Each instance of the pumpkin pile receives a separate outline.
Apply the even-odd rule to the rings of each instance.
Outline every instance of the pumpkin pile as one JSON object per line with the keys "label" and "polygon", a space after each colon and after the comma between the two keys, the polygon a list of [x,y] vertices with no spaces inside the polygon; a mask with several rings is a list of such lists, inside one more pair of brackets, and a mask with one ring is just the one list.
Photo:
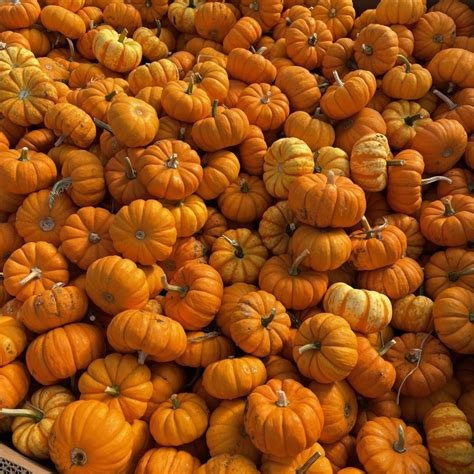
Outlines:
{"label": "pumpkin pile", "polygon": [[172,0],[4,0],[0,7],[0,432],[24,455],[55,467],[59,473],[214,474],[396,474],[472,474],[474,470],[474,250],[474,11],[460,0],[383,0],[357,17],[352,0]]}

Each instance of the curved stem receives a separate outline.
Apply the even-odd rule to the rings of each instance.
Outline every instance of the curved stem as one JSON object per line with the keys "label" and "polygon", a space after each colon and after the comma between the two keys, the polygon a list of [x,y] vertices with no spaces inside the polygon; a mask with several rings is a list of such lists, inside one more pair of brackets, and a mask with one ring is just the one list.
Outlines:
{"label": "curved stem", "polygon": [[27,147],[23,147],[21,150],[20,155],[18,159],[18,161],[27,161],[29,160],[28,155],[28,151],[29,151]]}
{"label": "curved stem", "polygon": [[118,42],[123,44],[127,36],[128,32],[128,31],[125,27],[120,34],[119,39],[118,37]]}
{"label": "curved stem", "polygon": [[441,199],[441,201],[444,206],[445,210],[444,212],[444,216],[449,217],[455,215],[456,213],[452,205],[452,204],[451,200],[447,198],[445,198]]}
{"label": "curved stem", "polygon": [[1,415],[17,417],[25,417],[30,418],[38,422],[42,420],[44,416],[44,412],[38,408],[32,407],[27,409],[25,408],[21,409],[1,408],[0,413]]}
{"label": "curved stem", "polygon": [[68,44],[70,56],[68,60],[70,61],[68,62],[73,62],[74,60],[75,52],[74,45],[73,41],[69,38],[66,37],[66,41]]}
{"label": "curved stem", "polygon": [[413,126],[415,122],[416,121],[424,118],[424,115],[422,113],[418,113],[411,116],[408,116],[404,118],[404,121],[407,126]]}
{"label": "curved stem", "polygon": [[112,90],[109,94],[105,95],[105,100],[109,102],[113,100],[112,99],[119,93],[116,90]]}
{"label": "curved stem", "polygon": [[127,155],[124,158],[124,168],[127,179],[132,180],[137,178],[137,173],[135,169],[134,169],[130,159]]}
{"label": "curved stem", "polygon": [[405,72],[406,74],[410,74],[411,72],[411,64],[407,57],[406,57],[403,55],[399,54],[398,56],[397,54],[397,59],[399,59],[404,63],[405,67]]}
{"label": "curved stem", "polygon": [[435,182],[444,181],[450,184],[452,184],[452,179],[448,177],[444,176],[432,176],[434,177],[426,178],[421,180],[421,185],[427,185],[431,184]]}
{"label": "curved stem", "polygon": [[175,291],[179,293],[180,293],[181,297],[184,297],[187,293],[189,291],[189,287],[186,286],[182,287],[177,285],[169,284],[166,275],[162,275],[161,280],[162,285],[165,290],[170,291]]}
{"label": "curved stem", "polygon": [[369,233],[372,232],[372,229],[368,220],[364,215],[361,220],[362,226],[364,231]]}
{"label": "curved stem", "polygon": [[396,345],[396,340],[394,339],[392,339],[385,344],[386,345],[381,346],[378,350],[379,355],[383,357],[392,347]]}
{"label": "curved stem", "polygon": [[187,342],[192,344],[195,343],[199,343],[206,340],[214,338],[220,336],[221,333],[218,331],[212,331],[203,335],[190,338],[187,339]]}
{"label": "curved stem", "polygon": [[171,403],[174,410],[178,409],[180,407],[180,403],[178,399],[177,398],[177,394],[172,394],[170,398]]}
{"label": "curved stem", "polygon": [[22,286],[23,286],[35,279],[38,279],[42,277],[42,271],[40,268],[36,267],[32,267],[29,274],[18,282]]}
{"label": "curved stem", "polygon": [[309,343],[299,347],[298,351],[300,355],[301,354],[310,350],[320,350],[321,348],[321,343],[319,342],[312,342],[314,343]]}
{"label": "curved stem", "polygon": [[296,474],[307,474],[308,471],[315,462],[321,457],[321,453],[317,450],[304,464],[296,468],[295,473]]}
{"label": "curved stem", "polygon": [[436,89],[433,89],[433,94],[435,95],[439,98],[447,105],[449,110],[453,110],[458,107],[458,104],[456,103],[450,98],[446,95],[440,91]]}
{"label": "curved stem", "polygon": [[400,424],[397,429],[398,433],[398,440],[393,443],[393,449],[398,453],[403,453],[406,451],[405,446],[405,433],[403,428]]}
{"label": "curved stem", "polygon": [[107,386],[104,391],[107,394],[113,397],[117,397],[120,396],[120,387],[117,385],[113,385],[111,386]]}
{"label": "curved stem", "polygon": [[276,405],[279,407],[287,407],[289,404],[289,402],[286,396],[286,393],[282,390],[277,390],[276,393],[278,398],[276,402]]}
{"label": "curved stem", "polygon": [[242,248],[239,243],[235,240],[230,238],[224,234],[221,237],[225,239],[235,250],[235,256],[239,257],[237,258],[242,258],[244,257],[244,253]]}
{"label": "curved stem", "polygon": [[288,271],[289,275],[293,276],[297,276],[299,273],[298,267],[306,257],[310,255],[310,253],[309,249],[304,249],[293,261]]}
{"label": "curved stem", "polygon": [[333,74],[336,83],[339,87],[343,87],[344,86],[344,82],[341,79],[336,69],[335,71],[334,69]]}
{"label": "curved stem", "polygon": [[54,206],[55,201],[58,196],[72,186],[72,178],[70,177],[66,177],[54,184],[54,185],[50,193],[48,203],[50,209],[52,209]]}
{"label": "curved stem", "polygon": [[96,126],[105,130],[109,132],[109,133],[113,133],[112,130],[112,128],[106,123],[96,118],[93,119],[93,120]]}
{"label": "curved stem", "polygon": [[261,323],[263,327],[268,327],[268,326],[274,319],[276,315],[276,308],[272,308],[270,314],[262,317],[261,319]]}

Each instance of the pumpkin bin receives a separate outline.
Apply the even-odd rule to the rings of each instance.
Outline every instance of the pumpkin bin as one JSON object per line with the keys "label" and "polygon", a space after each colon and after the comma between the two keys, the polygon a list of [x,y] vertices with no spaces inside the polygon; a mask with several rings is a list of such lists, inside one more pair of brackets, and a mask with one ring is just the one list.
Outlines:
{"label": "pumpkin bin", "polygon": [[62,474],[350,474],[473,474],[472,430],[474,417],[474,46],[474,12],[472,2],[457,0],[124,0],[8,0],[0,3],[0,440],[18,453],[6,466],[28,459]]}

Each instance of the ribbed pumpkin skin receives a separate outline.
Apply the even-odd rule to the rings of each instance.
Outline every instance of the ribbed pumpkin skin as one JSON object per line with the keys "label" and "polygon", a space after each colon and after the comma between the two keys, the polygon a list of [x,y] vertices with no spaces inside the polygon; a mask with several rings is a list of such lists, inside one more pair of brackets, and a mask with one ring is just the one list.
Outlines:
{"label": "ribbed pumpkin skin", "polygon": [[471,443],[472,431],[463,412],[453,403],[446,402],[436,405],[426,414],[424,419],[423,424],[427,438],[427,443],[430,454],[431,462],[436,470],[445,474],[470,474],[474,465],[473,450]]}

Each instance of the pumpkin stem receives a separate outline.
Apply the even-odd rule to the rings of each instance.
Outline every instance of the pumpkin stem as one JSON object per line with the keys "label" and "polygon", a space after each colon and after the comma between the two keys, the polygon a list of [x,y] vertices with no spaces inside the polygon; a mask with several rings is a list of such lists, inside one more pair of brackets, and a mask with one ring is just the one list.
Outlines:
{"label": "pumpkin stem", "polygon": [[421,185],[427,185],[431,184],[435,182],[444,181],[450,184],[452,184],[452,182],[451,178],[444,176],[432,176],[434,177],[426,178],[421,180]]}
{"label": "pumpkin stem", "polygon": [[337,71],[338,70],[334,70],[333,72],[333,76],[337,85],[340,87],[342,87],[344,86],[344,82],[341,79]]}
{"label": "pumpkin stem", "polygon": [[474,274],[474,266],[473,268],[469,268],[459,271],[452,271],[448,273],[448,277],[449,281],[454,282],[458,281],[462,276],[466,276],[469,275]]}
{"label": "pumpkin stem", "polygon": [[186,295],[189,290],[189,287],[187,286],[182,287],[177,285],[173,285],[169,283],[168,282],[166,275],[162,275],[161,280],[162,285],[165,290],[168,291],[175,291],[179,293],[181,297],[187,296]]}
{"label": "pumpkin stem", "polygon": [[455,102],[449,97],[440,91],[436,89],[433,89],[433,94],[435,95],[439,98],[447,105],[449,110],[453,110],[458,107],[458,104]]}
{"label": "pumpkin stem", "polygon": [[100,235],[94,232],[90,232],[88,236],[88,239],[89,243],[94,244],[100,243],[101,239]]}
{"label": "pumpkin stem", "polygon": [[66,37],[66,42],[68,43],[69,51],[70,55],[68,59],[69,62],[73,62],[74,60],[75,52],[74,45],[71,39]]}
{"label": "pumpkin stem", "polygon": [[52,285],[54,286],[51,287],[51,291],[52,290],[65,287],[66,285],[66,283],[64,282],[58,282]]}
{"label": "pumpkin stem", "polygon": [[105,96],[105,100],[109,102],[113,100],[112,99],[119,93],[115,90],[112,90],[110,93]]}
{"label": "pumpkin stem", "polygon": [[178,399],[177,398],[177,394],[172,394],[170,398],[171,403],[174,410],[178,409],[180,407],[180,403]]}
{"label": "pumpkin stem", "polygon": [[283,390],[277,390],[276,393],[278,398],[276,402],[276,405],[279,407],[287,407],[289,404],[286,394]]}
{"label": "pumpkin stem", "polygon": [[212,103],[211,115],[213,118],[217,116],[218,100],[216,99],[214,99]]}
{"label": "pumpkin stem", "polygon": [[444,206],[445,210],[444,215],[445,217],[449,217],[455,215],[456,213],[452,205],[452,204],[451,200],[447,198],[445,198],[441,199],[441,201]]}
{"label": "pumpkin stem", "polygon": [[398,56],[397,54],[397,59],[399,59],[404,63],[405,67],[405,72],[406,74],[410,74],[411,72],[411,64],[407,57],[403,55],[399,54]]}
{"label": "pumpkin stem", "polygon": [[185,137],[186,129],[185,127],[181,127],[179,130],[178,140],[185,141]]}
{"label": "pumpkin stem", "polygon": [[393,449],[398,453],[403,453],[406,451],[405,446],[405,433],[403,428],[402,425],[399,425],[397,430],[398,432],[398,440],[393,443]]}
{"label": "pumpkin stem", "polygon": [[305,463],[295,469],[295,474],[306,474],[313,464],[321,457],[321,453],[317,450],[312,456],[305,461]]}
{"label": "pumpkin stem", "polygon": [[137,173],[135,169],[134,169],[130,159],[127,155],[124,158],[124,165],[125,175],[127,179],[132,180],[137,178]]}
{"label": "pumpkin stem", "polygon": [[250,189],[248,182],[245,178],[242,178],[240,181],[240,191],[243,193],[247,193],[251,190]]}
{"label": "pumpkin stem", "polygon": [[156,37],[159,38],[160,38],[162,29],[161,22],[160,20],[155,20],[157,32],[156,33]]}
{"label": "pumpkin stem", "polygon": [[192,95],[193,91],[194,81],[193,83],[192,76],[191,77],[189,83],[186,89],[186,94],[188,95]]}
{"label": "pumpkin stem", "polygon": [[138,351],[138,364],[140,365],[144,365],[147,357],[148,357],[148,354],[146,352],[142,351]]}
{"label": "pumpkin stem", "polygon": [[299,347],[298,351],[300,355],[301,354],[310,350],[315,350],[319,351],[321,348],[321,343],[319,342],[312,342],[314,343],[309,343]]}
{"label": "pumpkin stem", "polygon": [[20,417],[25,417],[30,418],[38,422],[42,420],[44,416],[44,412],[36,407],[32,407],[27,409],[26,408],[22,409],[0,408],[0,414],[7,416]]}
{"label": "pumpkin stem", "polygon": [[363,43],[361,47],[361,52],[367,56],[372,56],[374,52],[373,49],[373,47],[367,44]]}
{"label": "pumpkin stem", "polygon": [[115,398],[120,396],[120,387],[117,385],[113,385],[111,386],[107,386],[104,391],[107,394]]}
{"label": "pumpkin stem", "polygon": [[75,465],[76,466],[84,466],[87,462],[87,455],[85,451],[79,448],[72,448],[70,451],[70,456],[71,464]]}
{"label": "pumpkin stem", "polygon": [[262,326],[266,328],[274,319],[276,315],[276,308],[272,308],[270,314],[262,317],[261,320],[261,322]]}
{"label": "pumpkin stem", "polygon": [[327,178],[327,184],[331,185],[335,185],[335,175],[333,171],[331,170],[329,171],[328,172],[326,176]]}
{"label": "pumpkin stem", "polygon": [[224,234],[221,237],[225,239],[233,248],[234,246],[235,251],[234,253],[237,258],[242,258],[244,257],[244,253],[242,248],[239,243],[235,240],[230,238]]}
{"label": "pumpkin stem", "polygon": [[306,257],[310,255],[310,253],[309,249],[304,249],[293,261],[291,266],[289,267],[288,274],[292,276],[297,276],[299,273],[298,267]]}
{"label": "pumpkin stem", "polygon": [[292,223],[287,224],[285,230],[286,234],[291,237],[294,233],[296,229],[296,225],[293,221]]}
{"label": "pumpkin stem", "polygon": [[42,277],[42,271],[40,268],[36,267],[32,267],[29,274],[21,280],[19,282],[20,285],[23,286],[35,279],[38,279]]}
{"label": "pumpkin stem", "polygon": [[113,133],[112,130],[112,128],[106,123],[96,118],[93,118],[95,125],[109,132],[109,133]]}
{"label": "pumpkin stem", "polygon": [[220,336],[221,333],[218,331],[212,331],[203,335],[194,337],[188,338],[188,343],[197,343]]}
{"label": "pumpkin stem", "polygon": [[166,166],[169,168],[177,169],[179,165],[178,156],[176,153],[172,153],[168,160],[167,159]]}
{"label": "pumpkin stem", "polygon": [[188,3],[188,8],[195,8],[195,5],[194,0],[189,0]]}
{"label": "pumpkin stem", "polygon": [[318,38],[316,33],[312,33],[314,34],[308,38],[308,44],[311,46],[315,46],[317,44]]}
{"label": "pumpkin stem", "polygon": [[404,166],[405,164],[405,160],[387,160],[386,163],[387,166]]}
{"label": "pumpkin stem", "polygon": [[387,344],[381,346],[378,350],[378,354],[383,357],[396,343],[396,341],[395,339],[391,339]]}
{"label": "pumpkin stem", "polygon": [[266,52],[268,48],[264,46],[263,46],[258,49],[259,50],[253,51],[256,53],[254,54],[262,55]]}
{"label": "pumpkin stem", "polygon": [[54,206],[55,201],[58,196],[72,186],[72,179],[71,177],[67,177],[55,183],[50,193],[48,202],[49,208],[51,210]]}
{"label": "pumpkin stem", "polygon": [[469,312],[469,317],[468,315],[469,322],[474,323],[474,312]]}
{"label": "pumpkin stem", "polygon": [[120,43],[124,43],[126,36],[127,38],[128,31],[125,27],[120,34],[119,39],[118,37],[118,42]]}
{"label": "pumpkin stem", "polygon": [[408,116],[404,118],[404,121],[407,126],[413,126],[415,121],[419,120],[424,118],[424,115],[422,113],[418,113],[411,116]]}
{"label": "pumpkin stem", "polygon": [[364,215],[361,220],[362,226],[364,231],[368,233],[371,233],[372,231],[372,229],[368,220]]}
{"label": "pumpkin stem", "polygon": [[418,348],[416,348],[409,351],[405,354],[405,360],[406,360],[410,363],[414,363],[414,364],[418,363],[421,357],[421,350]]}
{"label": "pumpkin stem", "polygon": [[260,102],[264,104],[268,104],[270,100],[271,95],[271,91],[267,91],[265,94],[265,96],[260,99]]}
{"label": "pumpkin stem", "polygon": [[21,150],[20,155],[18,159],[18,161],[27,161],[29,160],[28,155],[28,151],[29,151],[27,147],[23,147]]}
{"label": "pumpkin stem", "polygon": [[321,109],[318,105],[315,110],[312,117],[316,119],[318,119],[321,115]]}

